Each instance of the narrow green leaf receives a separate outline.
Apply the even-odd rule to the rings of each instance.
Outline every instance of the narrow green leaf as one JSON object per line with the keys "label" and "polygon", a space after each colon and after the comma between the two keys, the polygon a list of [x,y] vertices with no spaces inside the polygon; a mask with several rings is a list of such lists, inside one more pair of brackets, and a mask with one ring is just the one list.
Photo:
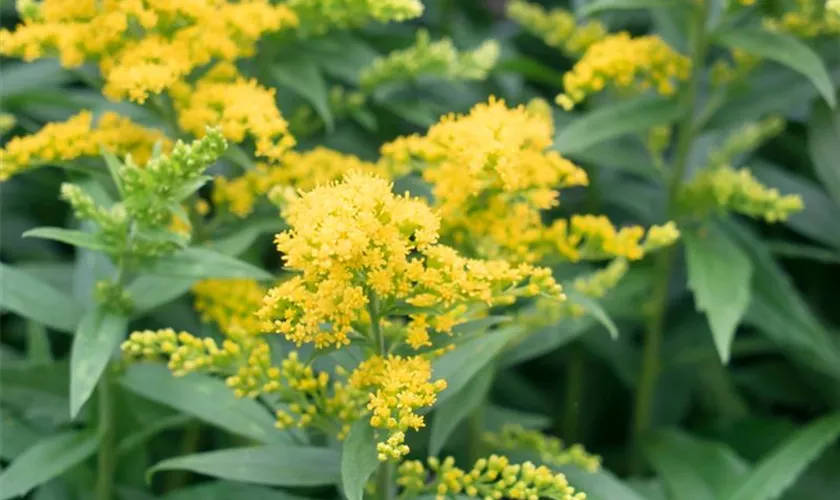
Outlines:
{"label": "narrow green leaf", "polygon": [[680,110],[677,101],[673,99],[651,98],[646,97],[627,101],[622,101],[585,114],[560,130],[555,139],[555,149],[565,154],[572,154],[584,151],[605,141],[631,133],[645,131],[653,127],[666,124],[674,121],[680,116]]}
{"label": "narrow green leaf", "polygon": [[492,364],[488,364],[477,373],[470,381],[448,400],[437,407],[431,426],[429,450],[429,456],[438,456],[452,433],[485,399],[491,387],[495,371]]}
{"label": "narrow green leaf", "polygon": [[297,59],[276,62],[271,73],[273,78],[277,81],[279,85],[290,89],[304,98],[311,104],[324,122],[328,131],[332,131],[334,127],[334,120],[329,104],[329,95],[325,80],[315,62],[309,59]]}
{"label": "narrow green leaf", "polygon": [[604,470],[594,473],[590,473],[575,466],[563,466],[555,468],[565,474],[570,484],[578,491],[585,492],[587,500],[646,500],[627,485],[608,471]]}
{"label": "narrow green leaf", "polygon": [[81,231],[55,227],[40,227],[24,232],[22,237],[32,237],[46,239],[62,242],[74,246],[105,252],[111,250],[111,247],[100,241],[98,237],[94,234]]}
{"label": "narrow green leaf", "polygon": [[315,486],[336,484],[339,480],[340,454],[332,449],[284,445],[265,445],[265,446],[229,449],[189,455],[168,459],[158,463],[147,471],[147,478],[151,478],[156,472],[172,470],[186,470],[218,478],[255,484],[274,486]]}
{"label": "narrow green leaf", "polygon": [[590,0],[581,7],[579,13],[582,16],[588,16],[608,10],[625,10],[666,7],[691,7],[689,3],[676,0]]}
{"label": "narrow green leaf", "polygon": [[75,335],[71,351],[70,382],[70,416],[75,418],[82,406],[89,398],[115,350],[125,335],[129,320],[123,316],[112,313],[101,308],[88,310],[81,320]]}
{"label": "narrow green leaf", "polygon": [[122,163],[112,152],[102,148],[100,153],[104,160],[114,183],[116,186],[121,197],[124,197],[124,189],[121,176],[120,175],[120,170],[122,167]]}
{"label": "narrow green leaf", "polygon": [[525,428],[534,429],[546,429],[550,427],[552,423],[552,419],[546,415],[521,411],[492,404],[488,404],[484,411],[484,427],[490,431],[497,431],[501,429],[503,425],[514,421]]}
{"label": "narrow green leaf", "polygon": [[43,59],[31,63],[11,62],[6,63],[0,79],[0,95],[4,101],[16,95],[30,93],[36,90],[48,88],[56,88],[73,79],[72,73],[62,68],[56,59]]}
{"label": "narrow green leaf", "polygon": [[643,448],[652,465],[663,479],[670,493],[669,497],[684,500],[717,500],[724,489],[740,480],[749,468],[745,461],[725,445],[701,440],[678,431],[659,431],[644,442]]}
{"label": "narrow green leaf", "polygon": [[170,416],[156,419],[133,431],[119,441],[117,451],[119,455],[125,454],[141,446],[145,445],[149,439],[162,431],[181,426],[186,424],[192,420],[191,416],[180,414],[175,414]]}
{"label": "narrow green leaf", "polygon": [[278,218],[271,218],[269,219],[258,219],[249,221],[245,223],[244,227],[241,227],[231,234],[208,242],[207,245],[211,248],[223,254],[233,256],[239,255],[250,247],[257,238],[264,234],[271,233],[277,233],[287,228],[286,223]]}
{"label": "narrow green leaf", "polygon": [[262,443],[292,444],[290,433],[277,430],[274,426],[275,421],[271,414],[254,399],[237,399],[232,390],[221,381],[204,375],[193,374],[182,377],[174,377],[164,366],[152,364],[140,364],[131,366],[120,380],[120,384],[125,388],[141,396],[173,408],[237,435],[245,436]]}
{"label": "narrow green leaf", "polygon": [[824,102],[818,102],[815,106],[810,119],[808,131],[808,146],[811,158],[817,175],[837,206],[840,207],[840,109],[831,110]]}
{"label": "narrow green leaf", "polygon": [[716,42],[733,49],[737,49],[775,61],[807,77],[822,95],[831,108],[834,108],[836,100],[835,93],[829,72],[822,60],[812,49],[792,36],[759,28],[739,28],[718,33],[715,37]]}
{"label": "narrow green leaf", "polygon": [[363,417],[353,425],[342,447],[341,464],[341,480],[344,492],[348,500],[362,500],[365,485],[367,481],[377,468],[379,464],[377,456],[375,435],[374,430],[370,425],[368,418]]}
{"label": "narrow green leaf", "polygon": [[89,457],[95,452],[98,442],[97,434],[90,432],[73,430],[64,432],[43,439],[20,455],[11,465],[0,474],[0,500],[5,500],[25,495],[33,488],[61,474]]}
{"label": "narrow green leaf", "polygon": [[69,333],[74,331],[82,316],[81,307],[71,296],[36,278],[27,273],[0,262],[0,306],[26,318],[43,324],[56,330]]}
{"label": "narrow green leaf", "polygon": [[758,463],[743,479],[735,484],[720,497],[723,500],[772,500],[779,497],[830,444],[840,436],[840,413],[835,413],[814,422],[798,430]]}
{"label": "narrow green leaf", "polygon": [[169,277],[184,277],[200,279],[213,278],[219,279],[228,278],[251,278],[261,280],[272,280],[272,275],[261,269],[238,259],[206,248],[193,247],[159,259],[146,271],[151,274],[157,274]]}
{"label": "narrow green leaf", "polygon": [[749,257],[745,254],[721,232],[713,228],[703,236],[688,231],[683,235],[688,271],[688,283],[694,294],[697,308],[706,314],[718,353],[723,363],[728,363],[731,345],[737,327],[746,311],[750,298],[752,267]]}
{"label": "narrow green leaf", "polygon": [[141,274],[132,281],[126,288],[133,301],[136,315],[141,315],[155,308],[172,301],[188,292],[197,279],[192,277],[172,277]]}
{"label": "narrow green leaf", "polygon": [[487,365],[504,349],[508,342],[521,332],[517,325],[493,331],[481,336],[468,340],[451,351],[445,354],[433,362],[433,379],[446,379],[448,388],[438,395],[436,406],[438,406],[457,393],[483,368]]}
{"label": "narrow green leaf", "polygon": [[163,500],[232,500],[236,499],[247,500],[308,500],[309,497],[298,496],[288,492],[250,484],[225,481],[210,481],[174,491],[163,496]]}
{"label": "narrow green leaf", "polygon": [[566,287],[564,292],[568,296],[570,300],[579,304],[585,308],[600,324],[606,328],[611,338],[615,339],[619,337],[619,332],[618,328],[612,319],[603,307],[595,300],[577,291],[570,287]]}
{"label": "narrow green leaf", "polygon": [[594,326],[595,322],[588,317],[564,320],[555,325],[550,325],[530,333],[526,338],[512,347],[509,351],[505,352],[501,360],[501,366],[506,367],[515,365],[551,352],[581,336]]}

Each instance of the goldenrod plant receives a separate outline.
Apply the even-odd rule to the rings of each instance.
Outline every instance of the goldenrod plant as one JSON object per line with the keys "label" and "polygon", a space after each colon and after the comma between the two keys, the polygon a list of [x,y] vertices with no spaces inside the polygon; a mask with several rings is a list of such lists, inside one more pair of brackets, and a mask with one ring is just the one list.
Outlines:
{"label": "goldenrod plant", "polygon": [[840,248],[840,118],[836,106],[840,76],[840,9],[834,0],[625,0],[458,2],[443,0],[21,0],[2,4],[0,112],[2,196],[0,326],[0,498],[402,500],[414,499],[557,500],[836,498],[840,460],[835,443],[840,433],[840,317],[834,304]]}

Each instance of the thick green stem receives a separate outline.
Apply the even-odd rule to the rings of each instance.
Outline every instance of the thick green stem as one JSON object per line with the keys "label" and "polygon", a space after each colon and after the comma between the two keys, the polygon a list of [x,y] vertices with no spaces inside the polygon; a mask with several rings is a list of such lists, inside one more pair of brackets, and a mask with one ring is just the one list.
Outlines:
{"label": "thick green stem", "polygon": [[116,448],[116,436],[113,395],[111,383],[111,375],[106,372],[100,379],[98,385],[98,421],[99,443],[97,464],[96,500],[112,500],[114,496],[113,480],[117,457]]}
{"label": "thick green stem", "polygon": [[[661,368],[661,348],[664,331],[665,314],[667,310],[668,286],[675,256],[674,247],[669,247],[658,253],[655,268],[654,281],[644,339],[642,366],[635,401],[633,429],[636,445],[651,426],[653,406],[657,383]],[[684,113],[677,127],[677,139],[667,191],[667,218],[672,218],[676,215],[678,194],[688,163],[689,156],[696,132],[695,123],[696,103],[707,46],[705,27],[707,12],[707,2],[704,2],[695,15],[690,30],[692,74],[681,94],[681,106]],[[641,467],[641,461],[637,455],[632,467],[637,473]]]}

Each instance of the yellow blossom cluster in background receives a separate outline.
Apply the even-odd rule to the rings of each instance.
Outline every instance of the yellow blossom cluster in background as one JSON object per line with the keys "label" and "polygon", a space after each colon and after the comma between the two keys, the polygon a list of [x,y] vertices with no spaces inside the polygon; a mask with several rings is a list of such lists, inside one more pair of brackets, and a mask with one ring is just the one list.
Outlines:
{"label": "yellow blossom cluster in background", "polygon": [[217,177],[214,181],[212,198],[214,202],[239,217],[245,217],[251,213],[260,197],[269,195],[273,189],[291,188],[305,190],[337,180],[350,171],[387,174],[387,172],[373,163],[364,161],[353,155],[341,153],[318,145],[312,150],[304,152],[288,151],[278,164],[258,163],[254,169],[246,171],[243,175],[232,179]]}
{"label": "yellow blossom cluster in background", "polygon": [[223,333],[230,335],[243,334],[259,334],[261,324],[255,316],[255,312],[260,306],[267,289],[255,280],[247,279],[209,279],[197,282],[192,288],[195,299],[195,310],[200,313],[202,320],[215,323]]}
{"label": "yellow blossom cluster in background", "polygon": [[779,16],[765,17],[764,24],[770,29],[791,34],[803,38],[813,38],[825,36],[830,37],[840,36],[840,8],[835,0],[795,0],[793,8],[785,11]]}
{"label": "yellow blossom cluster in background", "polygon": [[240,57],[252,55],[256,43],[264,34],[297,26],[298,19],[286,4],[274,4],[266,0],[244,0],[235,2],[223,0],[108,0],[45,0],[21,10],[25,21],[13,31],[0,30],[0,46],[3,54],[23,57],[27,61],[57,55],[64,67],[76,67],[88,61],[97,61],[105,80],[104,94],[113,99],[127,98],[142,103],[151,95],[158,94],[191,73],[193,69],[216,60],[232,61]]}
{"label": "yellow blossom cluster in background", "polygon": [[521,26],[528,32],[542,39],[545,44],[561,51],[567,55],[576,56],[586,51],[590,46],[606,37],[608,33],[605,26],[596,20],[590,20],[582,25],[578,25],[575,15],[570,11],[560,8],[545,10],[541,5],[520,0],[514,0],[507,3],[507,16]]}
{"label": "yellow blossom cluster in background", "polygon": [[[276,241],[287,268],[301,273],[269,291],[259,315],[266,323],[265,329],[283,334],[295,343],[314,343],[317,348],[347,344],[355,322],[364,321],[363,311],[371,309],[385,311],[400,301],[419,308],[429,308],[439,315],[467,303],[482,303],[487,306],[514,301],[517,295],[534,295],[542,291],[557,296],[559,291],[548,270],[525,265],[512,265],[505,261],[487,261],[466,259],[450,248],[437,244],[440,219],[421,199],[393,195],[390,182],[374,176],[353,173],[346,176],[343,183],[316,188],[291,201],[283,214],[292,229],[278,235]],[[330,323],[330,328],[323,328],[322,323]],[[529,280],[529,286],[518,286]]]}
{"label": "yellow blossom cluster in background", "polygon": [[535,430],[527,429],[517,424],[506,424],[497,432],[488,432],[483,435],[483,442],[497,452],[527,451],[536,454],[543,463],[558,466],[572,464],[589,472],[594,472],[600,469],[601,461],[600,457],[589,454],[581,445],[574,445],[567,448],[560,439]]}
{"label": "yellow blossom cluster in background", "polygon": [[34,134],[10,139],[0,153],[0,181],[27,170],[54,162],[62,162],[84,157],[98,156],[103,149],[119,156],[131,155],[133,160],[141,165],[147,162],[156,143],[160,143],[164,152],[171,147],[171,142],[159,130],[142,127],[129,119],[112,112],[103,113],[94,123],[93,113],[87,111],[83,111],[62,122],[50,123]]}
{"label": "yellow blossom cluster in background", "polygon": [[226,138],[235,143],[241,143],[247,138],[253,139],[257,155],[277,162],[296,142],[289,132],[288,125],[277,107],[274,89],[265,88],[254,79],[244,78],[231,63],[219,63],[193,86],[180,81],[173,89],[172,94],[180,128],[200,137],[208,125],[218,126]]}
{"label": "yellow blossom cluster in background", "polygon": [[386,56],[375,59],[371,65],[363,69],[360,79],[362,87],[369,90],[385,83],[413,80],[421,76],[435,76],[451,80],[484,80],[495,65],[500,55],[500,49],[498,43],[492,40],[483,43],[472,51],[458,52],[451,39],[445,38],[432,42],[427,30],[418,30],[415,42],[407,48],[391,52]]}
{"label": "yellow blossom cluster in background", "polygon": [[423,3],[419,0],[289,0],[285,3],[300,19],[301,29],[307,33],[321,34],[331,28],[349,28],[361,26],[371,21],[386,22],[394,21],[399,22],[419,17],[423,12]]}
{"label": "yellow blossom cluster in background", "polygon": [[660,94],[668,96],[674,94],[677,89],[676,83],[688,79],[691,69],[690,60],[670,47],[659,36],[651,35],[632,37],[628,32],[620,32],[608,36],[590,46],[581,58],[569,72],[565,73],[563,78],[564,92],[557,97],[558,104],[568,110],[584,100],[587,96],[598,93],[611,86],[623,91],[643,91],[651,88]]}
{"label": "yellow blossom cluster in background", "polygon": [[442,461],[434,457],[428,459],[428,467],[415,460],[403,462],[398,468],[397,483],[409,495],[434,495],[436,500],[440,500],[461,494],[486,499],[495,499],[508,498],[516,500],[534,500],[540,498],[547,498],[555,500],[586,500],[586,494],[576,491],[569,485],[565,475],[554,472],[546,466],[536,466],[532,463],[512,464],[507,457],[492,455],[486,459],[479,459],[469,471],[456,466],[453,458],[449,457]]}

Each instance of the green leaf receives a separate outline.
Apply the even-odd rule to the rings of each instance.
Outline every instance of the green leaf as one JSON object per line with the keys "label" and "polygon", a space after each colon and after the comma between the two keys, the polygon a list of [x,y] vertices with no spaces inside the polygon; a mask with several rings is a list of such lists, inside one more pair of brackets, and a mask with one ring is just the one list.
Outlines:
{"label": "green leaf", "polygon": [[81,307],[71,296],[36,278],[27,273],[0,262],[0,306],[26,318],[43,324],[56,330],[69,333],[74,331],[82,316]]}
{"label": "green leaf", "polygon": [[231,234],[208,242],[207,245],[213,249],[223,254],[233,256],[239,255],[249,248],[257,238],[266,233],[277,233],[284,230],[288,227],[285,222],[277,218],[273,217],[269,219],[257,219],[246,222],[244,226]]}
{"label": "green leaf", "polygon": [[271,72],[273,79],[277,81],[279,85],[290,89],[304,98],[313,106],[325,124],[327,131],[331,132],[334,128],[334,120],[329,105],[329,95],[325,80],[318,67],[313,60],[300,58],[292,60],[280,61],[275,64]]}
{"label": "green leaf", "polygon": [[438,406],[457,393],[483,368],[489,364],[521,330],[518,326],[505,327],[468,340],[451,351],[445,354],[433,362],[433,379],[443,379],[447,381],[447,388],[438,395],[436,406]]}
{"label": "green leaf", "polygon": [[91,456],[97,448],[98,436],[93,432],[72,430],[63,432],[43,439],[20,455],[0,476],[0,483],[2,487],[0,494],[0,500],[5,500],[16,497],[23,496],[33,488],[61,474]]}
{"label": "green leaf", "polygon": [[471,413],[483,403],[490,390],[495,372],[493,364],[488,364],[477,373],[470,381],[448,400],[437,407],[431,426],[429,450],[429,456],[438,456],[452,433]]}
{"label": "green leaf", "polygon": [[54,88],[74,79],[72,73],[62,68],[56,59],[46,59],[28,63],[21,63],[7,62],[0,78],[0,94],[4,101],[19,94],[27,94],[39,89]]}
{"label": "green leaf", "polygon": [[174,377],[164,366],[151,364],[140,364],[131,366],[120,380],[120,384],[125,388],[141,396],[173,408],[237,435],[245,436],[262,443],[292,444],[293,440],[289,433],[277,430],[274,426],[275,421],[271,414],[254,399],[237,399],[232,390],[219,380],[199,374],[192,374],[182,377]]}
{"label": "green leaf", "polygon": [[230,500],[234,499],[251,500],[305,500],[309,497],[301,497],[288,492],[255,485],[225,481],[212,481],[177,490],[162,496],[163,500]]}
{"label": "green leaf", "polygon": [[602,470],[595,473],[590,473],[575,466],[563,466],[555,468],[566,475],[570,485],[574,486],[576,490],[585,492],[587,500],[646,500],[607,470]]}
{"label": "green leaf", "polygon": [[340,457],[338,452],[332,449],[286,445],[264,445],[266,446],[229,449],[189,455],[168,459],[158,463],[147,471],[147,478],[151,478],[156,472],[171,470],[186,470],[218,478],[248,483],[273,486],[318,486],[338,483]]}
{"label": "green leaf", "polygon": [[484,411],[484,428],[490,431],[498,431],[506,424],[514,421],[518,424],[530,429],[546,429],[550,427],[552,423],[552,418],[542,414],[525,412],[492,404],[488,404]]}
{"label": "green leaf", "polygon": [[70,414],[74,419],[81,408],[91,395],[110,358],[125,335],[128,324],[128,318],[100,308],[90,309],[79,322],[71,350],[70,381]]}
{"label": "green leaf", "polygon": [[618,328],[612,319],[603,307],[595,300],[575,290],[571,287],[565,287],[564,293],[568,296],[571,301],[579,304],[585,308],[600,324],[606,328],[611,338],[615,339],[619,337],[619,332]]}
{"label": "green leaf", "polygon": [[605,141],[622,136],[629,133],[646,131],[653,127],[670,123],[677,119],[680,115],[680,107],[675,99],[649,98],[640,98],[628,101],[622,101],[587,113],[559,131],[555,139],[555,149],[564,154],[572,154],[584,151]]}
{"label": "green leaf", "polygon": [[168,303],[188,292],[197,279],[190,277],[173,277],[146,275],[141,274],[132,281],[126,288],[132,299],[135,309],[135,315],[141,315],[155,308]]}
{"label": "green leaf", "polygon": [[733,485],[720,498],[724,500],[771,500],[779,497],[830,444],[840,436],[840,413],[835,413],[814,422],[798,430],[758,463],[742,480]]}
{"label": "green leaf", "polygon": [[834,203],[820,186],[811,181],[768,162],[759,161],[752,164],[752,171],[759,180],[771,187],[775,187],[783,194],[797,194],[802,198],[804,206],[803,210],[793,214],[783,223],[795,231],[816,241],[840,250],[840,224],[836,224],[840,217],[840,206]]}
{"label": "green leaf", "polygon": [[117,449],[118,454],[122,455],[146,444],[149,439],[162,431],[181,426],[193,420],[190,416],[181,414],[175,414],[169,416],[156,419],[133,431],[121,439],[118,444]]}
{"label": "green leaf", "polygon": [[81,231],[55,227],[41,227],[24,232],[22,237],[32,237],[46,239],[62,242],[71,245],[98,251],[107,252],[113,248],[100,241],[98,237],[94,234]]}
{"label": "green leaf", "polygon": [[121,161],[111,152],[103,148],[102,147],[100,154],[102,155],[113,181],[116,186],[121,197],[125,196],[122,179],[120,175],[120,171],[123,165]]}
{"label": "green leaf", "polygon": [[739,481],[749,468],[745,461],[725,445],[704,441],[678,431],[658,431],[645,441],[643,448],[652,465],[663,479],[670,493],[669,497],[684,500],[717,500],[724,489]]}
{"label": "green leaf", "polygon": [[718,353],[723,363],[728,363],[732,341],[737,327],[745,313],[750,300],[752,266],[749,257],[745,254],[720,231],[710,228],[709,233],[701,235],[688,231],[683,235],[688,271],[688,283],[694,294],[698,310],[702,310],[706,315]]}
{"label": "green leaf", "polygon": [[341,480],[344,492],[348,500],[362,500],[364,487],[370,477],[379,465],[376,448],[376,442],[374,430],[371,426],[367,417],[363,417],[352,426],[342,447],[341,464]]}
{"label": "green leaf", "polygon": [[836,101],[835,93],[829,72],[822,60],[812,49],[792,36],[759,28],[739,28],[718,33],[715,37],[715,41],[729,48],[736,49],[778,62],[807,77],[822,95],[831,108],[834,108]]}
{"label": "green leaf", "polygon": [[579,15],[584,16],[589,16],[607,10],[625,10],[666,7],[687,7],[691,5],[689,3],[671,0],[590,0],[581,7],[579,11]]}
{"label": "green leaf", "polygon": [[808,149],[817,175],[837,206],[840,207],[840,109],[831,110],[824,102],[817,102],[811,115],[808,131]]}
{"label": "green leaf", "polygon": [[501,360],[502,367],[512,366],[548,353],[572,341],[585,333],[595,325],[594,321],[587,317],[564,320],[556,324],[547,326],[529,334],[525,339],[515,345],[505,353]]}
{"label": "green leaf", "polygon": [[183,277],[199,279],[213,278],[218,279],[243,278],[249,278],[261,280],[270,280],[274,277],[264,270],[233,257],[205,248],[191,247],[169,256],[159,258],[146,272],[171,277]]}

